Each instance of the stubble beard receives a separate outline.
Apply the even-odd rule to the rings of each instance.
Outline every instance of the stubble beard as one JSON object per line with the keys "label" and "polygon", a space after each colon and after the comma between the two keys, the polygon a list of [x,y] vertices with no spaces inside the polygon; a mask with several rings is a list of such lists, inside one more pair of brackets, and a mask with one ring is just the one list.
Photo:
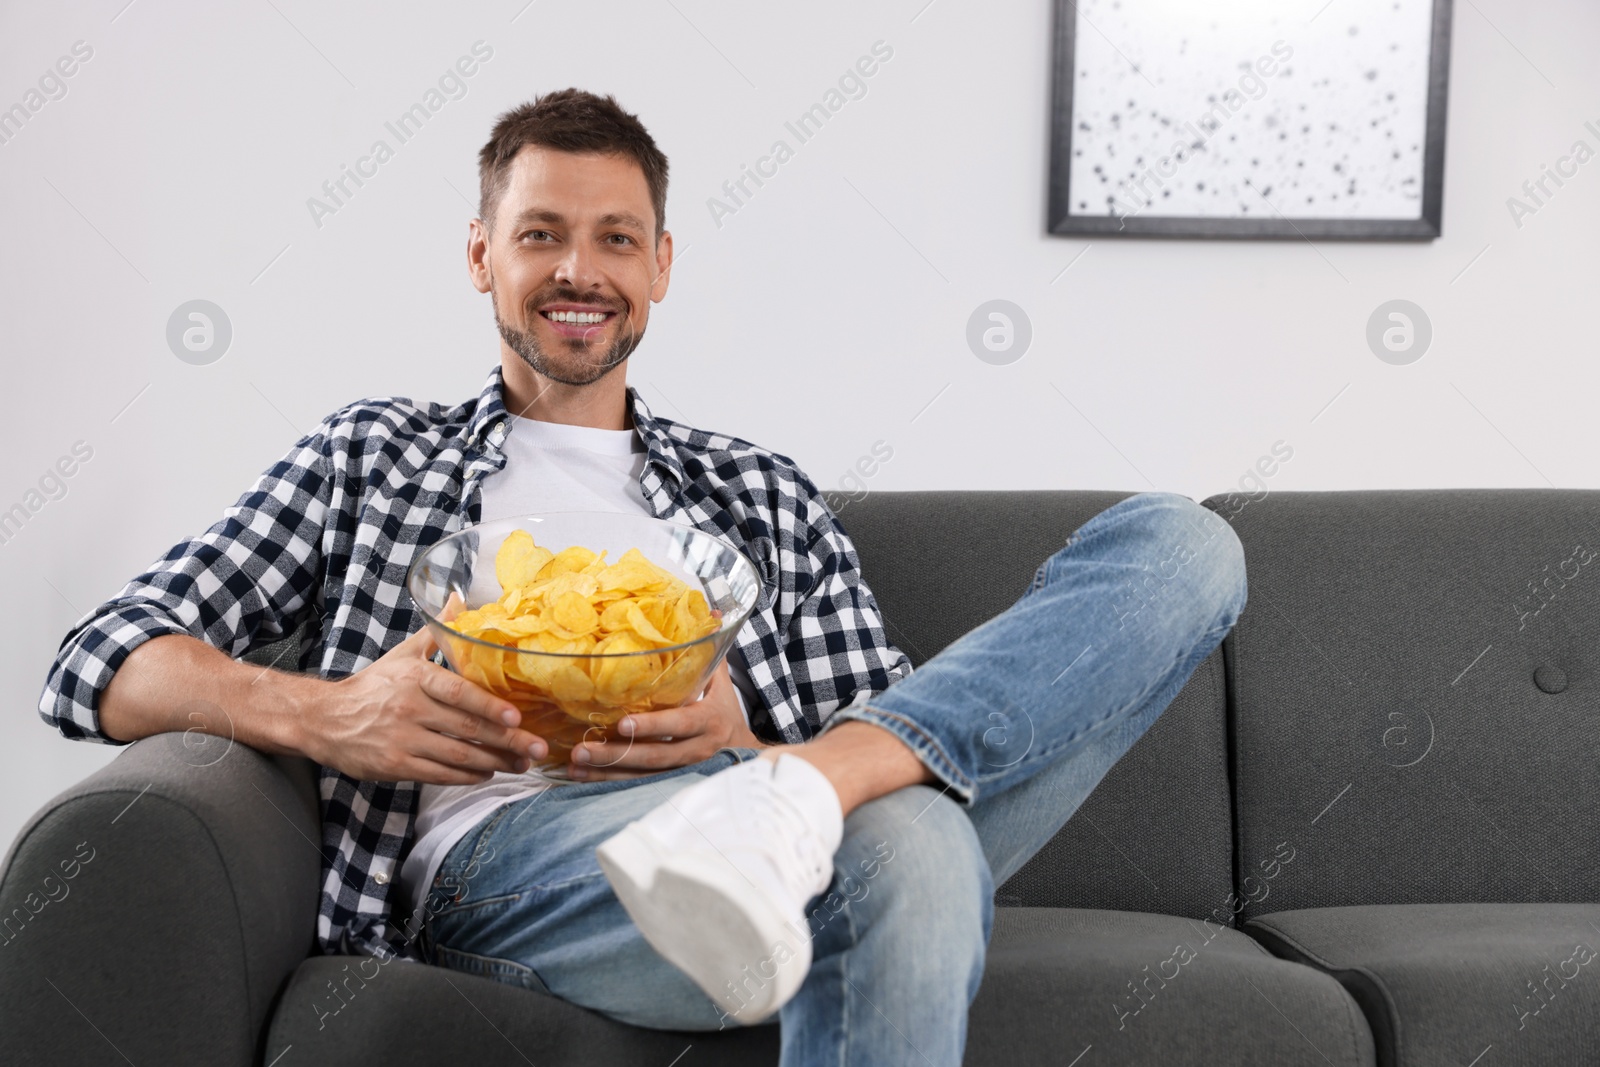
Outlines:
{"label": "stubble beard", "polygon": [[[505,322],[499,314],[497,295],[491,286],[491,302],[497,328],[504,342],[536,373],[551,381],[574,386],[588,385],[600,379],[627,359],[642,340],[644,329],[633,333],[626,308],[617,312],[624,321],[623,325],[598,362],[589,359],[597,351],[587,338],[563,339],[560,345],[565,351],[552,356],[531,331],[525,331]],[[530,302],[527,318],[531,322],[538,314],[534,304],[562,300],[578,303],[583,302],[576,294],[559,293],[553,297]]]}

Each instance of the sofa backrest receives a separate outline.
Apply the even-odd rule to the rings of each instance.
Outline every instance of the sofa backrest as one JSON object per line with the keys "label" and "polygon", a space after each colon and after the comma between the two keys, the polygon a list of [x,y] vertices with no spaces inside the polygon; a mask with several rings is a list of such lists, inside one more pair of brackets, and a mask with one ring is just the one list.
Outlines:
{"label": "sofa backrest", "polygon": [[[1381,903],[1600,900],[1600,816],[1593,799],[1600,739],[1600,491],[1479,489],[1276,493],[1245,505],[1231,519],[1245,547],[1249,604],[1223,647],[1229,658],[1235,756],[1239,876],[1249,915],[1295,908]],[[1294,855],[1269,883],[1260,877],[1277,854]]]}
{"label": "sofa backrest", "polygon": [[[1224,684],[1220,650],[1203,662],[1172,704],[1100,784],[1052,841],[996,893],[1001,904],[1100,908],[1156,912],[1227,922],[1232,887],[1232,832],[1225,736]],[[862,576],[884,616],[887,635],[919,666],[963,634],[1005,610],[1024,593],[1038,565],[1065,544],[1073,530],[1129,493],[1078,491],[878,491],[837,511],[860,557]]]}

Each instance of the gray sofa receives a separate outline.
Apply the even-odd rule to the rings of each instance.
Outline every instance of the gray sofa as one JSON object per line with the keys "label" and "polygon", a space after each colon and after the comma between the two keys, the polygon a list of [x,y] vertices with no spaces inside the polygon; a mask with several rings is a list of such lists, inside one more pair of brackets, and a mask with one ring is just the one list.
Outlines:
{"label": "gray sofa", "polygon": [[[1600,734],[1596,640],[1600,635],[1600,492],[1461,490],[1299,493],[1208,500],[1241,534],[1249,570],[1249,605],[1233,633],[1049,846],[997,892],[998,911],[984,983],[972,1008],[967,1063],[1000,1065],[1267,1064],[1505,1065],[1595,1062],[1600,1044],[1600,831],[1595,806]],[[776,1027],[694,1034],[635,1030],[555,999],[455,972],[393,962],[363,981],[348,958],[312,956],[321,831],[310,765],[175,734],[144,740],[40,811],[18,838],[0,875],[0,1025],[6,1062],[50,1064],[497,1064],[743,1064],[776,1062]],[[895,641],[919,663],[1017,598],[1038,563],[1084,521],[1127,493],[1017,492],[877,492],[840,510]]]}

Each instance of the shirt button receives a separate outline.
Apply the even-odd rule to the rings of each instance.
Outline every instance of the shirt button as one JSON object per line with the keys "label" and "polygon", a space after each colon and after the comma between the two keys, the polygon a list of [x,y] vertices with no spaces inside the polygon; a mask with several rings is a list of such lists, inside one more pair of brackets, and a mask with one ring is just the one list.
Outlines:
{"label": "shirt button", "polygon": [[373,881],[378,885],[383,886],[389,883],[390,877],[388,873],[383,871],[378,871],[373,874]]}

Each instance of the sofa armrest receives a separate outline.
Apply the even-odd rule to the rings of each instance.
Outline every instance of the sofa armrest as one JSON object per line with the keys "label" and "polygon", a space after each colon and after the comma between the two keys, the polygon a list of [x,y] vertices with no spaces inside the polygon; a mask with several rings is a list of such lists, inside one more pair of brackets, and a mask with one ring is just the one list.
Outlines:
{"label": "sofa armrest", "polygon": [[0,871],[0,999],[9,1058],[16,1062],[66,1064],[129,1060],[135,1063],[250,1064],[258,1059],[258,1038],[285,977],[313,950],[321,856],[315,768],[308,760],[269,757],[241,744],[208,737],[205,745],[186,744],[187,734],[168,733],[134,743],[109,765],[55,798],[25,826]]}

